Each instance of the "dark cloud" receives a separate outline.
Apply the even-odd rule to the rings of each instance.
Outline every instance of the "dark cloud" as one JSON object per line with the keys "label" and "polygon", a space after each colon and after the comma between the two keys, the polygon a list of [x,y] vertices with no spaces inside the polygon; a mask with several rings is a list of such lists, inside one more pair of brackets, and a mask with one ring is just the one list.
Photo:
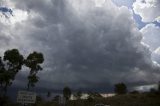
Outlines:
{"label": "dark cloud", "polygon": [[[28,11],[29,17],[25,22],[19,23],[12,29],[12,33],[15,39],[16,40],[12,41],[14,46],[19,48],[21,52],[26,54],[34,50],[42,52],[45,56],[44,71],[40,72],[39,75],[41,79],[37,86],[49,88],[60,89],[67,85],[75,89],[92,89],[94,88],[98,90],[105,89],[109,86],[109,87],[116,83],[121,82],[125,82],[131,85],[133,82],[133,84],[141,82],[146,83],[153,83],[157,81],[159,76],[156,74],[160,72],[157,71],[157,67],[152,63],[150,50],[146,46],[141,43],[142,36],[138,29],[137,29],[131,13],[126,7],[118,7],[109,0],[101,7],[95,7],[93,0],[67,0],[38,0],[40,1],[32,0],[15,0],[16,8]],[[18,76],[25,76],[24,71]],[[20,86],[22,81],[18,80],[15,82],[19,82]],[[16,38],[19,39],[18,43]]]}

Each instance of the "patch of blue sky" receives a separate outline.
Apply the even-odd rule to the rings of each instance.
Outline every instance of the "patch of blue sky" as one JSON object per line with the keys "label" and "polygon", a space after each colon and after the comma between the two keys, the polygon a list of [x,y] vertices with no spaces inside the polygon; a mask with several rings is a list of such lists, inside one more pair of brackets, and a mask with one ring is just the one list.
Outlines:
{"label": "patch of blue sky", "polygon": [[132,4],[136,1],[134,0],[111,0],[118,6],[127,6],[128,8],[132,8]]}
{"label": "patch of blue sky", "polygon": [[[125,6],[132,10],[133,10],[133,7],[132,6],[135,1],[136,0],[111,0],[118,6]],[[134,18],[138,28],[140,29],[144,27],[147,23],[142,22],[141,17],[133,12],[133,18]]]}
{"label": "patch of blue sky", "polygon": [[13,16],[13,12],[12,9],[5,7],[1,6],[0,8],[0,12],[2,12],[2,14],[6,16],[7,17],[9,17],[5,14],[8,13]]}
{"label": "patch of blue sky", "polygon": [[156,21],[152,23],[155,24],[155,25],[160,27],[160,23]]}
{"label": "patch of blue sky", "polygon": [[138,28],[141,29],[142,28],[147,24],[149,23],[146,23],[142,22],[142,18],[138,15],[133,12],[133,17],[136,23]]}
{"label": "patch of blue sky", "polygon": [[133,12],[133,16],[137,24],[137,27],[140,29],[144,27],[145,25],[150,24],[155,24],[155,25],[160,27],[160,23],[156,21],[152,22],[142,22],[142,18],[138,15]]}
{"label": "patch of blue sky", "polygon": [[[128,7],[128,8],[133,10],[133,6],[132,8],[133,3],[137,0],[111,0],[118,6],[124,6]],[[133,18],[134,18],[138,28],[140,29],[144,27],[146,25],[150,23],[148,22],[149,23],[143,22],[142,23],[142,18],[138,15],[134,13],[134,10],[133,12]],[[156,20],[155,22],[149,22],[154,24],[155,24],[155,25],[160,27],[160,22],[159,24]]]}

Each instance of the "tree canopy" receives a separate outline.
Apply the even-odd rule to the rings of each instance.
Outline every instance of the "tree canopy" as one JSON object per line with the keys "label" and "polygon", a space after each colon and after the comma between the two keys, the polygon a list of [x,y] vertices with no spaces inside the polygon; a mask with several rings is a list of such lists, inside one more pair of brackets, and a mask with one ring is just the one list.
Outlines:
{"label": "tree canopy", "polygon": [[127,92],[127,88],[125,84],[123,83],[117,83],[119,84],[115,84],[115,86],[114,90],[116,94],[126,94]]}
{"label": "tree canopy", "polygon": [[69,100],[71,96],[72,92],[71,94],[71,89],[69,87],[65,87],[63,90],[63,96],[67,99],[65,100]]}
{"label": "tree canopy", "polygon": [[11,49],[13,50],[9,50],[5,51],[3,58],[0,58],[0,82],[1,92],[5,93],[3,94],[6,95],[7,90],[8,86],[10,86],[14,80],[16,75],[17,74],[19,70],[21,70],[23,63],[24,59],[22,55],[21,55],[17,49]]}
{"label": "tree canopy", "polygon": [[30,68],[30,72],[27,78],[28,78],[28,90],[30,86],[33,87],[35,86],[35,83],[37,83],[39,79],[40,78],[36,75],[40,69],[41,71],[42,69],[42,68],[40,64],[42,64],[44,60],[43,55],[42,53],[32,52],[34,53],[29,54],[27,58],[25,59],[22,54],[21,55],[19,51],[17,50],[19,49],[10,49],[12,50],[8,50],[4,52],[4,56],[2,57],[0,57],[0,96],[2,96],[2,94],[5,96],[7,92],[7,88],[12,84],[17,74],[22,68],[23,64],[24,65],[29,68]]}
{"label": "tree canopy", "polygon": [[42,70],[42,68],[40,64],[42,64],[44,60],[43,54],[42,53],[34,52],[30,54],[29,54],[26,60],[25,59],[25,64],[29,69],[30,67],[30,72],[28,77],[28,81],[27,88],[29,91],[30,87],[34,87],[35,85],[36,82],[37,84],[39,77],[37,75],[38,71]]}

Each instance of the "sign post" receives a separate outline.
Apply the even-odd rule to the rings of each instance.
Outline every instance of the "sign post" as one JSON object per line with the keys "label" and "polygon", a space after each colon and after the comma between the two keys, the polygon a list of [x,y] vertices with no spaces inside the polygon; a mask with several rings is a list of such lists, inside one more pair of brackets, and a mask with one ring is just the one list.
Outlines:
{"label": "sign post", "polygon": [[36,93],[32,92],[24,91],[18,91],[17,99],[17,103],[20,103],[25,105],[24,106],[26,105],[24,104],[31,104],[32,104],[36,102]]}

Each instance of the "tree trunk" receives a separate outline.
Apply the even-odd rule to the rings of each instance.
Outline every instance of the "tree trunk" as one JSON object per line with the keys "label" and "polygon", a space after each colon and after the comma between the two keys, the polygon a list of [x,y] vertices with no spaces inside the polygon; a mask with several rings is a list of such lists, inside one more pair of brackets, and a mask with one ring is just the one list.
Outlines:
{"label": "tree trunk", "polygon": [[8,85],[7,82],[4,87],[4,95],[2,96],[6,97]]}
{"label": "tree trunk", "polygon": [[27,87],[27,91],[29,91],[30,87],[30,82],[28,82]]}

